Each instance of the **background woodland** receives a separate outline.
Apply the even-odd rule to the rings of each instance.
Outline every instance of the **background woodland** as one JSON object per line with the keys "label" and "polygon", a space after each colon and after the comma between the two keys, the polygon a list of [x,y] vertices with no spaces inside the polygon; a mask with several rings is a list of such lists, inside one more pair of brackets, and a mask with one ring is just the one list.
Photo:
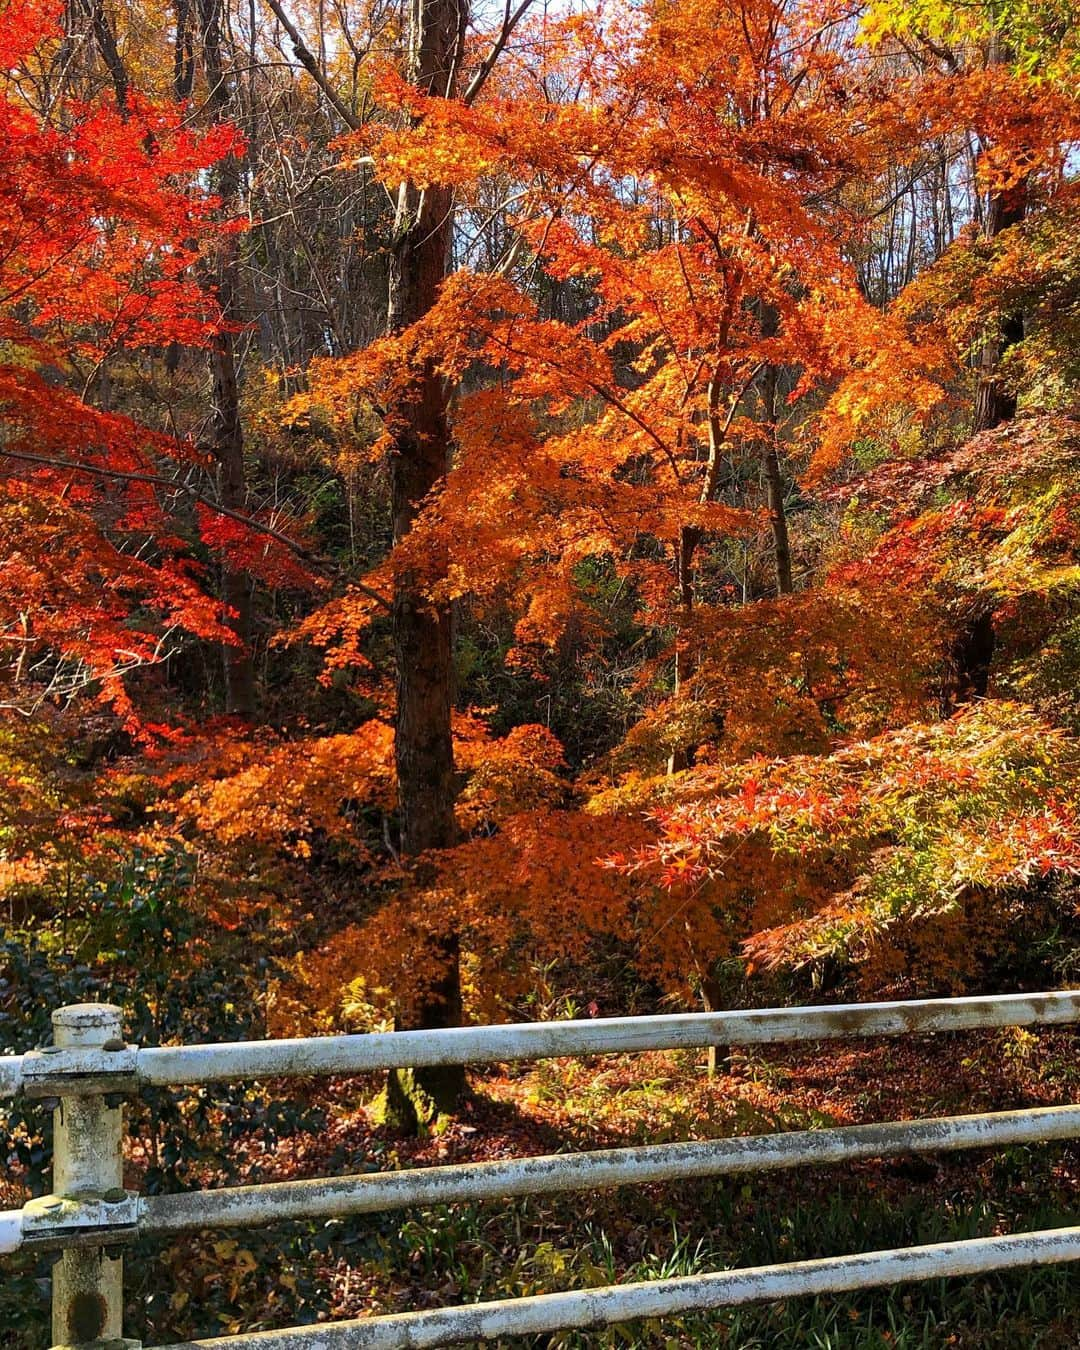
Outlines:
{"label": "background woodland", "polygon": [[[480,0],[0,0],[0,1038],[10,1054],[38,1042],[54,1004],[104,996],[124,1005],[140,1043],[587,1015],[1067,986],[1080,978],[1080,179],[1080,38],[1071,0],[653,0],[499,6]],[[152,1187],[189,1185],[220,1131],[267,1149],[323,1129],[306,1104],[242,1093],[144,1101],[139,1166]],[[459,1072],[430,1070],[386,1083],[377,1118],[426,1138],[470,1102]],[[38,1185],[49,1145],[16,1110],[3,1124],[16,1184]],[[189,1335],[185,1308],[150,1300],[150,1316]]]}

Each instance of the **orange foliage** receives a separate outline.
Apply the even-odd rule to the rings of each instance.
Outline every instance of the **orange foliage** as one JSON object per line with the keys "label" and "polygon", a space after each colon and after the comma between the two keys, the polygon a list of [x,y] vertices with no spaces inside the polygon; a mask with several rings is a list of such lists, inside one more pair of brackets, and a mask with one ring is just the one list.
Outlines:
{"label": "orange foliage", "polygon": [[[315,831],[353,851],[361,847],[358,835],[347,815],[350,804],[374,805],[387,812],[394,804],[392,728],[373,719],[353,734],[294,741],[274,747],[243,746],[239,754],[252,762],[195,787],[181,798],[176,808],[182,820],[188,820],[222,846],[247,849],[283,848],[300,858],[310,856],[312,835]],[[202,775],[212,772],[212,765],[204,765]]]}
{"label": "orange foliage", "polygon": [[[448,932],[461,944],[471,1013],[499,1016],[528,990],[536,966],[615,952],[665,992],[691,997],[731,955],[771,968],[852,962],[886,980],[917,959],[934,982],[952,978],[1007,930],[1009,908],[1029,883],[1080,874],[1076,742],[1016,701],[973,705],[948,718],[950,649],[976,609],[1038,637],[1052,605],[1067,604],[1080,574],[1076,427],[1067,417],[978,438],[962,449],[893,462],[821,494],[827,510],[847,505],[814,586],[739,607],[705,576],[709,550],[764,537],[770,523],[755,483],[766,452],[776,452],[780,479],[818,488],[893,408],[917,426],[943,401],[985,320],[984,263],[995,274],[994,295],[1020,282],[1006,243],[987,262],[966,235],[934,275],[887,314],[861,294],[852,262],[870,230],[883,164],[902,170],[930,137],[971,130],[988,146],[976,169],[982,191],[1005,191],[1022,177],[1048,198],[1061,192],[1065,147],[1077,124],[1060,92],[1001,69],[885,78],[848,36],[847,0],[684,0],[548,21],[531,58],[509,52],[477,100],[427,96],[387,69],[372,82],[380,116],[340,143],[343,167],[370,161],[383,184],[452,185],[460,202],[479,209],[493,180],[506,187],[507,258],[489,275],[461,267],[420,321],[343,358],[316,362],[290,413],[298,424],[315,411],[344,429],[350,455],[378,461],[401,442],[424,373],[453,389],[445,475],[387,556],[300,622],[286,638],[324,649],[326,683],[347,669],[370,680],[378,715],[341,735],[303,726],[240,740],[235,727],[211,728],[147,772],[158,837],[182,838],[201,860],[200,883],[231,923],[246,893],[274,891],[299,907],[326,900],[325,942],[296,965],[298,997],[325,1019],[408,1012],[441,975],[431,955]],[[314,589],[310,568],[276,534],[306,534],[306,520],[235,520],[205,501],[181,515],[174,472],[206,467],[203,453],[94,408],[72,391],[106,363],[136,349],[211,342],[222,320],[189,275],[212,235],[199,173],[235,145],[231,131],[194,138],[182,114],[132,98],[129,116],[90,106],[46,127],[17,100],[18,62],[50,32],[37,5],[10,0],[0,37],[0,408],[5,420],[0,491],[0,627],[14,654],[8,679],[68,691],[78,677],[133,717],[123,676],[187,636],[234,641],[190,546],[270,585]],[[642,715],[613,755],[574,783],[558,738],[534,722],[495,735],[478,709],[455,715],[458,844],[403,868],[395,844],[396,791],[390,686],[373,653],[404,577],[419,603],[511,617],[516,642],[505,663],[531,669],[573,629],[583,648],[607,637],[584,578],[600,570],[614,578],[648,659],[635,657]],[[5,854],[0,886],[31,886],[44,875],[33,855]],[[14,830],[33,813],[15,760],[2,766]],[[791,371],[784,406],[765,409],[764,375]],[[73,803],[72,830],[94,823]],[[690,768],[664,771],[689,746]]]}
{"label": "orange foliage", "polygon": [[[639,682],[653,697],[585,811],[570,810],[555,751],[528,729],[498,745],[459,737],[460,824],[477,835],[437,860],[438,883],[403,893],[339,937],[308,973],[323,1003],[351,969],[398,1008],[413,995],[425,934],[458,933],[484,1001],[493,987],[512,998],[528,965],[600,934],[632,945],[637,969],[685,994],[750,932],[770,931],[753,950],[766,964],[846,951],[865,957],[891,919],[857,890],[860,873],[844,841],[871,808],[875,770],[892,795],[862,842],[870,867],[894,812],[935,787],[955,794],[985,780],[949,738],[973,722],[945,723],[943,749],[903,768],[947,692],[950,643],[974,593],[1038,588],[1041,553],[1073,538],[1072,507],[1057,506],[1034,551],[1021,545],[1034,520],[1025,507],[982,492],[903,517],[855,561],[836,561],[807,593],[741,607],[692,601],[698,543],[761,534],[765,515],[724,501],[724,464],[772,444],[818,486],[891,407],[916,425],[941,404],[956,370],[956,340],[939,326],[916,326],[903,308],[883,315],[860,294],[850,262],[872,221],[860,213],[882,168],[914,163],[928,139],[971,129],[990,147],[977,164],[982,190],[1004,191],[1021,176],[1055,191],[1075,117],[1061,93],[1001,69],[880,77],[870,57],[833,36],[847,6],[693,0],[547,24],[539,58],[548,80],[508,59],[475,103],[424,96],[387,71],[375,83],[388,118],[342,143],[346,164],[369,156],[383,181],[452,185],[466,203],[492,178],[513,185],[506,219],[514,241],[506,266],[490,276],[459,270],[421,321],[346,358],[318,364],[303,400],[348,423],[360,407],[383,422],[372,456],[394,444],[394,418],[419,371],[433,369],[458,391],[451,408],[453,452],[444,478],[380,569],[304,624],[301,634],[328,648],[328,665],[363,667],[368,630],[395,578],[406,574],[434,604],[462,601],[515,615],[517,646],[507,660],[528,664],[573,626],[589,640],[603,636],[583,597],[583,566],[602,561],[633,597],[635,622],[657,642]],[[1068,871],[1069,831],[1044,820],[1038,849],[1027,780],[1015,812],[981,818],[996,854],[990,885],[1004,889],[1054,855]],[[798,371],[780,435],[761,422],[755,390],[766,367]],[[951,484],[978,446],[944,463],[883,469],[903,493]],[[597,874],[592,860],[648,844],[641,808],[656,808],[663,837],[646,848],[667,893],[634,862]],[[537,303],[536,276],[585,298],[574,318],[554,317]],[[691,655],[673,697],[659,696],[674,649]],[[663,760],[690,744],[698,763],[687,775],[662,775]],[[1002,715],[1019,741],[1034,744],[1055,733]],[[850,515],[882,511],[881,494],[861,487]],[[777,854],[780,829],[803,842]],[[792,756],[762,768],[754,756]]]}

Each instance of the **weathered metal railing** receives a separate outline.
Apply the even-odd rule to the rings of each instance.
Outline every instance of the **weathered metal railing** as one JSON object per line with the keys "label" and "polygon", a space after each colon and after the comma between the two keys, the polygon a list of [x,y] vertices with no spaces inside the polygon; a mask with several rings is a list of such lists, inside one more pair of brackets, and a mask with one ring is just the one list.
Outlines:
{"label": "weathered metal railing", "polygon": [[[468,1064],[663,1049],[1077,1023],[1080,1019],[1080,990],[1041,994],[629,1018],[144,1049],[123,1042],[120,1010],[110,1005],[78,1004],[53,1012],[54,1045],[0,1061],[0,1096],[22,1092],[54,1112],[53,1193],[0,1216],[0,1254],[26,1248],[61,1252],[52,1274],[54,1347],[138,1350],[138,1343],[122,1336],[122,1246],[139,1236],[339,1216],[456,1201],[470,1201],[839,1162],[900,1153],[992,1147],[1080,1136],[1080,1105],[580,1153],[153,1196],[126,1191],[122,1184],[122,1104],[141,1084],[178,1085],[243,1079],[363,1073],[408,1065]],[[1079,1226],[476,1304],[200,1341],[174,1350],[384,1350],[542,1333],[775,1299],[1080,1259]]]}

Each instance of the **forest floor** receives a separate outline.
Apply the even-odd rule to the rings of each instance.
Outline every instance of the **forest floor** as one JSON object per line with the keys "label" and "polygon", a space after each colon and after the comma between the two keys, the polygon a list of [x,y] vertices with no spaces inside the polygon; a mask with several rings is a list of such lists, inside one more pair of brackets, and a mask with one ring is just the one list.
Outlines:
{"label": "forest floor", "polygon": [[[165,1249],[148,1244],[129,1261],[133,1317],[142,1321],[144,1343],[493,1298],[1071,1224],[1080,1206],[1080,1144],[1050,1144],[855,1163],[833,1167],[404,1212],[262,1233],[203,1235]],[[373,1083],[312,1083],[310,1093],[328,1108],[325,1128],[279,1139],[271,1155],[253,1133],[239,1162],[243,1179],[267,1179],[474,1161],[550,1152],[1060,1104],[1076,1098],[1080,1040],[1072,1031],[1012,1031],[754,1050],[709,1077],[703,1053],[673,1052],[505,1067],[472,1077],[472,1093],[459,1118],[421,1140],[401,1138],[374,1123]],[[1080,1273],[1067,1266],[783,1303],[530,1342],[552,1350],[620,1346],[795,1350],[976,1350],[1073,1350],[1080,1345]]]}

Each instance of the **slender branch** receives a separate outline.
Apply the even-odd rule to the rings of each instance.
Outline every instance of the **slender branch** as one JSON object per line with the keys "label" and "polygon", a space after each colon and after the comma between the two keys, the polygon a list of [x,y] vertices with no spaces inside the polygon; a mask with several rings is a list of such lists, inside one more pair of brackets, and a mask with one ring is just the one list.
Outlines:
{"label": "slender branch", "polygon": [[490,50],[475,73],[462,98],[462,102],[467,106],[471,105],[482,89],[518,23],[531,5],[532,0],[521,0],[516,10],[511,13],[510,0],[507,0],[502,27]]}
{"label": "slender branch", "polygon": [[724,419],[720,422],[718,406],[715,401],[716,377],[709,384],[709,403],[710,455],[700,501],[707,504],[712,498],[717,486],[720,456],[727,443],[728,435],[736,412],[740,404],[766,363],[762,362],[754,366],[734,395]]}
{"label": "slender branch", "polygon": [[64,460],[6,448],[0,449],[0,456],[36,464],[66,472],[82,473],[88,476],[160,486],[184,494],[218,514],[236,521],[283,544],[299,557],[306,560],[316,560],[315,554],[273,527],[214,501],[190,485],[162,475],[144,471],[127,471],[75,461]]}
{"label": "slender branch", "polygon": [[[606,385],[574,370],[550,354],[540,358],[548,368],[564,374],[584,387],[589,389],[639,427],[666,457],[677,482],[681,483],[682,479],[677,460],[668,444],[648,422]],[[500,345],[508,354],[525,357],[531,355],[516,348],[504,338],[492,334],[492,340]]]}
{"label": "slender branch", "polygon": [[295,56],[318,86],[323,94],[345,124],[353,131],[360,131],[361,124],[354,114],[341,99],[320,67],[318,62],[305,43],[300,33],[278,0],[267,0],[268,5],[290,39]]}

